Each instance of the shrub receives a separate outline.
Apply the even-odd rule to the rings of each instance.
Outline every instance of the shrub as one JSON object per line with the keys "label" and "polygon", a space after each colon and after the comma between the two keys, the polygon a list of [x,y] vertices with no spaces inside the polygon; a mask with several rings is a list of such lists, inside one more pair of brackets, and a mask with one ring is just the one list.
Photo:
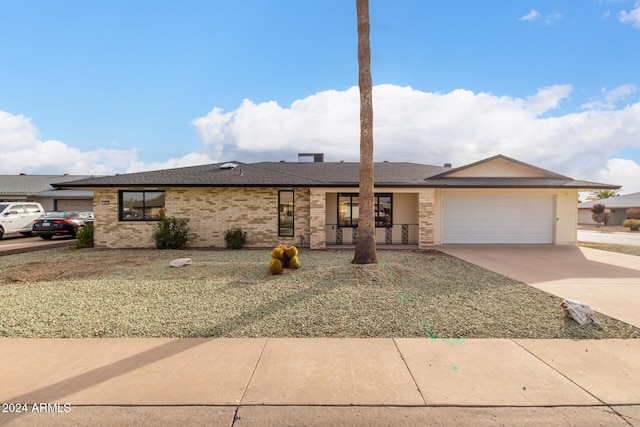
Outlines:
{"label": "shrub", "polygon": [[298,257],[296,254],[289,262],[289,267],[292,269],[296,269],[300,268],[300,262]]}
{"label": "shrub", "polygon": [[629,219],[640,220],[640,208],[631,208],[626,210],[626,218]]}
{"label": "shrub", "polygon": [[590,208],[591,212],[595,214],[599,214],[604,213],[605,209],[606,208],[604,204],[598,203],[596,204],[595,204]]}
{"label": "shrub", "polygon": [[[296,269],[300,268],[300,262],[298,256],[298,249],[294,246],[279,245],[271,251],[270,255],[272,259],[268,268],[271,274],[280,274],[283,268],[287,268]],[[280,265],[279,270],[274,267]],[[278,260],[278,263],[273,262]]]}
{"label": "shrub", "polygon": [[77,239],[75,247],[76,249],[87,248],[92,248],[94,245],[93,241],[94,237],[94,230],[93,223],[87,223],[77,231],[76,236]]}
{"label": "shrub", "polygon": [[285,256],[289,259],[292,259],[298,255],[298,249],[294,246],[290,246],[292,247],[288,247],[285,252]]}
{"label": "shrub", "polygon": [[246,233],[240,228],[231,228],[233,229],[226,230],[224,234],[224,238],[227,249],[239,249],[243,248],[246,243]]}
{"label": "shrub", "polygon": [[623,222],[623,226],[626,227],[630,228],[632,230],[640,230],[640,220],[636,219],[628,219]]}
{"label": "shrub", "polygon": [[268,270],[272,275],[276,275],[281,273],[283,269],[283,262],[278,259],[272,259],[268,266]]}
{"label": "shrub", "polygon": [[157,225],[155,230],[153,233],[153,239],[157,249],[181,249],[185,248],[188,241],[188,234],[189,230],[188,223],[189,219],[161,216],[161,218]]}
{"label": "shrub", "polygon": [[276,259],[282,260],[283,258],[283,252],[281,248],[277,247],[273,249],[270,254],[271,258]]}

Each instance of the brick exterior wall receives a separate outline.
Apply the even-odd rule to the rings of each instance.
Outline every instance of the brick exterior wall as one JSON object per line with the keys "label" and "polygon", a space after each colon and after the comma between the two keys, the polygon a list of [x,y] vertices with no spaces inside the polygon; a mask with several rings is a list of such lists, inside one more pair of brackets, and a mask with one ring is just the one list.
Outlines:
{"label": "brick exterior wall", "polygon": [[[281,244],[301,246],[301,235],[304,239],[304,246],[316,249],[326,249],[326,189],[288,188],[294,190],[294,237],[278,237],[278,188],[170,188],[165,190],[165,209],[167,215],[179,218],[189,218],[190,247],[224,247],[224,231],[234,227],[240,227],[247,232],[247,247],[272,247]],[[118,189],[94,189],[93,207],[95,215],[94,246],[105,248],[154,248],[152,234],[156,226],[156,222],[136,222],[118,221]],[[435,189],[418,190],[418,247],[423,250],[434,245],[434,219]],[[147,188],[146,190],[158,190],[158,188]],[[144,189],[129,189],[138,192]]]}
{"label": "brick exterior wall", "polygon": [[325,227],[326,221],[326,190],[314,189],[310,189],[310,207],[309,211],[310,223],[310,249],[326,249],[326,231]]}
{"label": "brick exterior wall", "polygon": [[418,232],[418,245],[419,249],[426,249],[432,247],[434,244],[434,234],[435,226],[434,222],[435,196],[435,189],[424,189],[419,191],[418,196],[418,217],[419,221]]}
{"label": "brick exterior wall", "polygon": [[[166,215],[179,218],[189,218],[190,239],[189,247],[224,247],[224,231],[237,226],[247,232],[247,246],[260,247],[272,247],[282,243],[300,245],[302,235],[305,245],[309,246],[311,230],[309,217],[310,193],[309,188],[288,188],[294,190],[294,237],[278,237],[278,188],[167,188],[165,192],[165,207]],[[141,248],[154,247],[152,233],[156,226],[156,222],[130,222],[118,220],[118,189],[94,189],[94,206],[95,220],[94,243],[95,247],[121,248]],[[148,190],[158,190],[156,187],[146,189],[132,189],[133,191]]]}

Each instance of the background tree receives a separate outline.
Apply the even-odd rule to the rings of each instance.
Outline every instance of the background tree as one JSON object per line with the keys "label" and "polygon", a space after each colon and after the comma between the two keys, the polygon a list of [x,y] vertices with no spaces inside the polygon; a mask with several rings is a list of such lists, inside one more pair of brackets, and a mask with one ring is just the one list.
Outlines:
{"label": "background tree", "polygon": [[588,197],[586,201],[591,201],[605,199],[619,196],[619,190],[613,189],[615,190],[608,190],[604,189],[606,190],[602,190],[591,192]]}
{"label": "background tree", "polygon": [[369,7],[368,0],[356,0],[357,17],[359,81],[360,101],[360,158],[359,181],[359,204],[358,233],[353,264],[371,264],[377,262],[375,231],[374,202],[374,172],[373,149],[373,117],[372,94],[372,81],[370,63],[370,36]]}

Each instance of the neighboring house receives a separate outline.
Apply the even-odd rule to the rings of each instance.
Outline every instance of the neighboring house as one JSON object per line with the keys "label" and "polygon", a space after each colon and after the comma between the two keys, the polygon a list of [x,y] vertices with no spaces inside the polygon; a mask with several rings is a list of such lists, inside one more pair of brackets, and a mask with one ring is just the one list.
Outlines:
{"label": "neighboring house", "polygon": [[593,224],[592,214],[590,210],[593,205],[599,203],[604,205],[610,214],[609,225],[622,225],[622,224],[626,218],[626,210],[630,208],[640,208],[640,192],[635,193],[586,202],[578,204],[578,224]]}
{"label": "neighboring house", "polygon": [[93,206],[93,193],[89,190],[59,190],[50,185],[53,183],[63,183],[91,177],[87,175],[31,175],[21,174],[19,175],[0,175],[0,201],[26,201],[39,202],[46,211],[90,211]]}
{"label": "neighboring house", "polygon": [[[60,188],[89,189],[94,193],[94,241],[96,247],[118,248],[153,247],[152,235],[160,211],[171,217],[189,218],[191,247],[224,247],[224,231],[237,226],[247,232],[247,246],[270,247],[280,243],[308,246],[314,249],[324,249],[329,245],[352,244],[357,237],[359,163],[311,162],[271,162],[249,163],[233,162],[93,178],[55,185]],[[577,234],[577,215],[576,202],[579,191],[614,189],[618,186],[576,180],[500,155],[457,168],[408,163],[381,162],[375,165],[377,243],[382,244],[399,244],[427,248],[437,244],[470,243],[575,244]]]}

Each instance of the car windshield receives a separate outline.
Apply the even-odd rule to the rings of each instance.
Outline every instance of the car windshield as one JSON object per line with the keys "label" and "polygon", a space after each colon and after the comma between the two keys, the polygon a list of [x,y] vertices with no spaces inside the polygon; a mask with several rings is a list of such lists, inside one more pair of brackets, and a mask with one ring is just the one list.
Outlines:
{"label": "car windshield", "polygon": [[68,218],[74,215],[74,213],[72,212],[51,212],[46,214],[46,218],[51,218],[55,219],[58,218],[65,219],[63,218]]}
{"label": "car windshield", "polygon": [[4,211],[4,209],[5,209],[10,205],[6,204],[0,204],[0,212]]}

